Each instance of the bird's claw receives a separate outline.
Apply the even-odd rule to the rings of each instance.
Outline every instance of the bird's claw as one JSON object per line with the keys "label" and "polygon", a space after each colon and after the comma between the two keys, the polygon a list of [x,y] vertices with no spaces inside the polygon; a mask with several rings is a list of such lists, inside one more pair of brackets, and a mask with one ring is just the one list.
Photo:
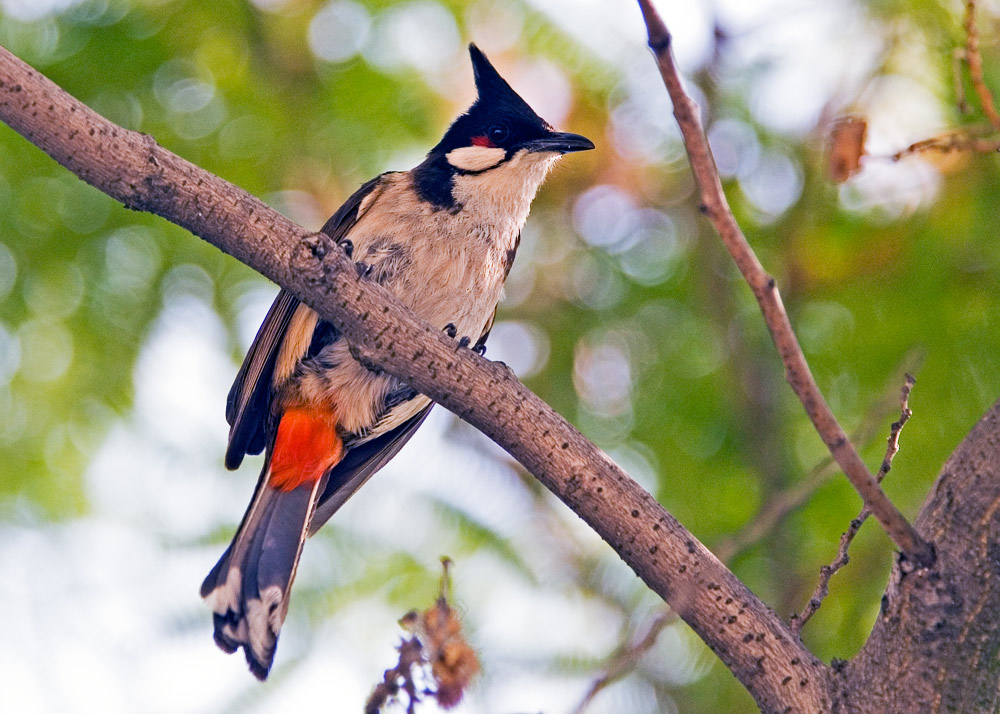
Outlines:
{"label": "bird's claw", "polygon": [[358,279],[366,277],[372,273],[374,269],[374,265],[366,263],[359,261],[355,262],[355,266],[357,273]]}
{"label": "bird's claw", "polygon": [[[355,267],[358,278],[366,277],[372,273],[375,265],[366,263],[362,261],[355,261]],[[349,238],[344,238],[337,242],[344,252],[347,258],[353,260],[354,246],[353,242]]]}
{"label": "bird's claw", "polygon": [[[468,336],[459,337],[457,349],[466,348],[470,349],[480,356],[484,356],[486,349],[485,340],[482,338],[470,347],[472,339]],[[442,329],[447,336],[454,339],[457,335],[457,328],[454,323],[449,323]]]}

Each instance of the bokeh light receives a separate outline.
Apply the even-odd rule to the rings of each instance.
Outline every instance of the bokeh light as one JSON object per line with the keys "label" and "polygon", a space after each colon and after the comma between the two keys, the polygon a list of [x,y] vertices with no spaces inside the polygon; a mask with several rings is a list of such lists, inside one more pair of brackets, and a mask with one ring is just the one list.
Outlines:
{"label": "bokeh light", "polygon": [[[3,127],[0,131],[0,536],[0,603],[16,616],[0,645],[5,704],[20,712],[285,711],[296,706],[357,710],[394,655],[399,617],[437,597],[440,555],[454,559],[454,595],[485,670],[457,712],[573,711],[618,648],[636,641],[664,607],[603,542],[483,436],[438,407],[414,440],[307,545],[271,683],[261,688],[239,660],[217,652],[197,587],[233,532],[256,480],[259,457],[234,474],[223,471],[226,393],[277,287],[160,218],[124,210]],[[586,0],[238,0],[0,0],[0,42],[103,114],[252,192],[313,231],[371,174],[413,167],[475,94],[465,46],[474,40],[530,104],[555,127],[593,137],[598,150],[562,159],[532,207],[486,354],[504,362],[711,546],[739,531],[765,502],[805,477],[827,453],[789,392],[755,304],[701,214],[686,155],[634,4]],[[906,145],[979,118],[959,116],[952,81],[952,49],[961,33],[955,7],[926,13],[847,0],[725,0],[709,5],[659,2],[688,89],[699,104],[729,201],[748,238],[777,282],[817,379],[848,431],[872,423],[863,456],[878,464],[904,369],[920,369],[893,497],[914,514],[941,462],[1000,390],[994,158],[930,154],[891,160]],[[752,702],[685,625],[674,622],[625,677],[597,695],[586,712],[751,712]],[[800,606],[858,504],[852,491],[835,478],[769,535],[734,558],[731,567],[783,615]],[[889,556],[884,544],[868,539],[805,638],[821,658],[849,656],[863,641],[877,610]],[[831,184],[823,164],[827,130],[845,112],[868,118],[868,144],[861,171],[839,187]],[[995,85],[1000,53],[984,41],[987,81]]]}

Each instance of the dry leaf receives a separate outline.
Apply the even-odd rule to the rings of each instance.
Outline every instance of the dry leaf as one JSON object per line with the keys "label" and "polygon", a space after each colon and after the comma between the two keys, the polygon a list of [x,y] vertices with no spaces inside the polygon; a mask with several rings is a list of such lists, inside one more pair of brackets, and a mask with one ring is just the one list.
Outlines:
{"label": "dry leaf", "polygon": [[861,159],[865,154],[865,143],[867,127],[867,122],[864,117],[856,116],[846,116],[837,120],[831,130],[829,145],[829,173],[832,180],[838,183],[844,182],[860,169]]}

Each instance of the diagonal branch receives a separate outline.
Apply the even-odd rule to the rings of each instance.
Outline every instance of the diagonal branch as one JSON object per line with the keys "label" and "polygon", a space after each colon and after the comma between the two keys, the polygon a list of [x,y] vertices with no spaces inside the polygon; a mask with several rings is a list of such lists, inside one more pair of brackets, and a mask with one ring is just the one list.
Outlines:
{"label": "diagonal branch", "polygon": [[[730,562],[732,558],[772,533],[784,518],[807,502],[816,491],[840,471],[829,453],[802,478],[783,490],[774,493],[768,501],[763,504],[757,514],[739,530],[715,543],[712,550],[723,562]],[[899,403],[899,388],[893,383],[894,395],[878,399],[878,403],[866,413],[861,423],[851,435],[852,442],[866,446],[872,444],[884,418],[889,416],[891,409],[881,403],[895,397],[895,402]]]}
{"label": "diagonal branch", "polygon": [[123,129],[98,115],[0,47],[0,118],[82,179],[133,209],[158,214],[198,235],[283,286],[341,329],[359,360],[383,368],[463,418],[502,446],[597,532],[650,587],[670,604],[747,688],[763,711],[819,712],[829,709],[829,672],[769,609],[688,531],[606,455],[518,381],[504,365],[485,360],[416,318],[379,285],[360,277],[343,251],[322,234],[310,234],[244,191],[164,150],[149,136]]}
{"label": "diagonal branch", "polygon": [[774,278],[766,273],[739,227],[728,205],[707,139],[700,121],[698,106],[685,91],[672,54],[670,33],[649,0],[638,0],[647,27],[649,44],[654,53],[665,85],[673,103],[674,111],[700,192],[702,212],[709,218],[754,294],[785,367],[786,378],[803,405],[813,424],[834,458],[884,529],[908,559],[920,566],[930,565],[934,561],[933,551],[888,498],[862,460],[824,399],[812,375],[783,306]]}
{"label": "diagonal branch", "polygon": [[[829,593],[829,583],[833,575],[848,564],[849,560],[848,550],[863,524],[871,514],[867,506],[863,506],[858,516],[852,520],[846,532],[841,536],[836,556],[830,564],[821,568],[820,577],[813,594],[800,614],[792,616],[789,624],[792,631],[798,633],[818,610]],[[900,399],[901,412],[899,420],[892,423],[887,444],[887,450],[878,473],[880,483],[890,471],[893,459],[899,448],[899,434],[912,415],[908,405],[908,398],[916,379],[907,373],[901,392]]]}

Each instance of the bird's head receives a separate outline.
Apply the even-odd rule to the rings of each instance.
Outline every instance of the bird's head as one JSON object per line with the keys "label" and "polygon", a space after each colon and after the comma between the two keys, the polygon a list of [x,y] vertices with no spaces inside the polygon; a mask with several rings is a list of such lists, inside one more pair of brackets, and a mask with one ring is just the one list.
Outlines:
{"label": "bird's head", "polygon": [[[588,139],[578,134],[557,132],[526,103],[501,76],[478,47],[469,45],[478,97],[469,109],[455,120],[418,170],[423,176],[421,191],[433,203],[444,207],[454,200],[451,195],[455,177],[483,175],[505,167],[513,180],[521,172],[540,173],[537,182],[531,189],[532,195],[554,159],[563,154],[592,149],[595,145]],[[540,167],[540,172],[531,171]]]}

